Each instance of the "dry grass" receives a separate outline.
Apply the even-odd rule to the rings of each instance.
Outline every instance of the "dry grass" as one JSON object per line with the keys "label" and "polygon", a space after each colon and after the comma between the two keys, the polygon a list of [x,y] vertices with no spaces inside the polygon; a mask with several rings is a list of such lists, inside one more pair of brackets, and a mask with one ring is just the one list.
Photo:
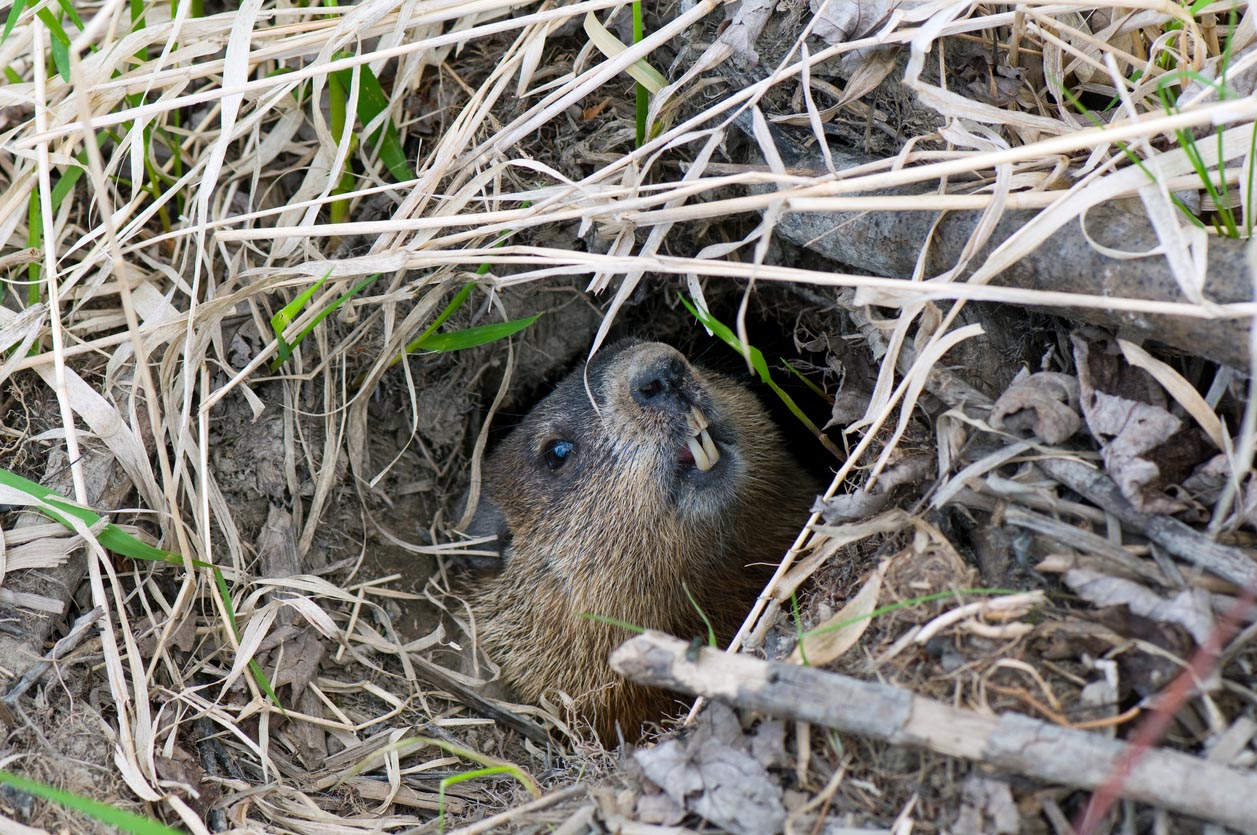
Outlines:
{"label": "dry grass", "polygon": [[[217,781],[231,823],[261,832],[394,831],[432,821],[435,785],[422,772],[458,773],[474,766],[438,751],[382,749],[420,719],[439,731],[483,730],[483,723],[427,698],[406,658],[428,646],[392,628],[399,592],[375,576],[268,576],[216,476],[214,424],[225,408],[281,412],[276,441],[310,478],[289,536],[301,561],[326,529],[340,525],[346,497],[366,498],[397,472],[371,450],[370,405],[383,384],[410,389],[411,424],[430,406],[411,378],[387,384],[392,358],[433,320],[456,286],[473,279],[490,289],[576,276],[607,297],[594,349],[646,274],[684,277],[692,294],[736,278],[857,290],[856,301],[898,311],[876,325],[881,375],[829,495],[858,473],[875,476],[890,462],[933,366],[980,328],[955,325],[959,301],[1114,309],[1215,319],[1253,316],[1255,305],[1210,303],[1198,251],[1208,236],[1172,210],[1171,193],[1202,191],[1190,157],[1173,131],[1195,133],[1204,164],[1229,185],[1243,229],[1251,227],[1256,97],[1211,98],[1196,84],[1166,113],[1156,85],[1182,76],[1216,77],[1225,55],[1234,78],[1257,62],[1248,4],[1214,3],[1190,12],[1173,3],[910,3],[869,34],[835,45],[781,43],[753,85],[727,87],[715,82],[738,57],[735,37],[714,41],[717,3],[658,4],[644,40],[608,61],[586,44],[579,25],[585,14],[628,16],[619,0],[525,4],[503,0],[385,0],[323,9],[254,0],[233,10],[193,18],[190,3],[146,5],[142,26],[124,2],[78,3],[81,31],[50,2],[25,9],[0,49],[0,260],[6,279],[0,325],[1,464],[41,479],[62,468],[39,461],[38,431],[64,450],[70,497],[89,506],[102,501],[84,468],[93,457],[121,468],[146,532],[186,560],[183,572],[113,561],[86,528],[91,602],[107,612],[92,658],[108,686],[99,714],[112,735],[116,774],[155,813],[205,833],[205,815],[172,766],[206,720],[246,769]],[[981,263],[958,264],[945,274],[884,277],[837,273],[765,262],[775,219],[799,211],[911,212],[927,208],[982,212],[974,253],[1006,210],[1043,209]],[[993,287],[991,277],[1098,204],[1137,196],[1157,221],[1184,303]],[[824,66],[894,44],[907,61],[891,73],[939,120],[872,167],[835,173],[789,171],[771,147],[771,120],[816,132],[836,117],[881,129],[889,123],[872,95],[823,110],[816,100],[834,89],[813,76]],[[270,634],[300,616],[345,667],[309,678],[313,701],[278,709],[245,665]],[[331,73],[369,67],[381,82],[414,175],[402,183],[370,152],[369,128],[331,116]],[[974,44],[1029,73],[1017,96],[995,97],[946,86],[948,44]],[[266,323],[286,301],[331,274],[287,331],[290,338],[360,279],[384,274],[316,331],[278,373],[267,370],[279,346]],[[627,65],[677,55],[668,86],[651,104],[659,135],[634,149]],[[324,773],[295,765],[292,727],[312,722],[342,750]],[[526,797],[508,782],[459,785],[451,815],[478,818],[478,802],[509,806]],[[767,169],[716,164],[717,151],[739,118],[763,148]],[[740,213],[764,218],[738,245],[691,246],[692,231]],[[1234,472],[1248,472],[1257,438],[1251,417],[1222,445]],[[786,578],[798,554],[836,552],[832,532],[802,536],[777,576]],[[54,34],[35,11],[61,18],[69,33],[68,59],[54,67]],[[219,567],[232,597],[237,632],[202,563]],[[1116,99],[1095,127],[1068,100]],[[757,608],[738,639],[771,629],[776,605]],[[911,183],[935,186],[933,195],[909,199],[869,193]],[[0,538],[4,571],[19,569],[18,540],[7,530]],[[771,94],[798,103],[797,112],[759,109]],[[1242,21],[1227,52],[1227,13],[1235,7]],[[367,91],[353,75],[348,110]],[[443,545],[408,544],[415,553],[441,554]],[[256,392],[270,385],[283,396],[264,404]],[[576,248],[573,225],[599,248]],[[65,195],[56,190],[73,171],[82,177]],[[910,344],[916,357],[905,371],[896,361]],[[545,786],[565,786],[575,775],[553,774]],[[18,425],[24,406],[44,423]],[[768,184],[774,190],[749,194],[736,187]]]}

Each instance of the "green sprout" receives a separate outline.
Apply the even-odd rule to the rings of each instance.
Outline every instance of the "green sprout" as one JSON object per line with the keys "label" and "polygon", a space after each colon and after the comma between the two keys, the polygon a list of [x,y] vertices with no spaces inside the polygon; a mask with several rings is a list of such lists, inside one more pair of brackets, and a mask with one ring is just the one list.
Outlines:
{"label": "green sprout", "polygon": [[84,814],[120,831],[137,835],[185,835],[183,830],[176,829],[146,817],[17,775],[6,770],[0,770],[0,783],[30,795],[52,801],[68,809]]}
{"label": "green sprout", "polygon": [[800,421],[819,441],[828,450],[836,457],[841,458],[842,454],[830,439],[811,421],[788,393],[783,390],[773,378],[765,358],[761,351],[753,346],[747,345],[728,327],[715,318],[709,311],[697,307],[683,294],[680,299],[689,312],[708,329],[728,345],[748,360],[760,378],[776,395],[796,419]]}
{"label": "green sprout", "polygon": [[[29,507],[73,531],[80,530],[71,520],[77,520],[81,526],[97,530],[96,539],[107,550],[132,559],[153,562],[160,562],[182,567],[185,561],[181,555],[152,546],[127,533],[114,523],[106,521],[92,510],[72,502],[50,489],[0,467],[0,485],[27,494],[36,500]],[[238,641],[241,634],[228,587],[220,568],[208,562],[192,559],[188,563],[197,568],[208,569],[212,575],[229,625]],[[283,706],[260,665],[252,658],[248,663],[254,680],[272,702],[284,713]]]}

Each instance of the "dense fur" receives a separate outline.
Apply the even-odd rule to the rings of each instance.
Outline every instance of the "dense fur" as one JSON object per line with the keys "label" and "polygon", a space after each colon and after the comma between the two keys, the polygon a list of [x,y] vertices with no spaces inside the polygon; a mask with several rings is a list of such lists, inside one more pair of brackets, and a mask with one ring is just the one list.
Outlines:
{"label": "dense fur", "polygon": [[[814,494],[815,484],[787,454],[778,432],[753,394],[731,379],[697,369],[672,348],[658,343],[623,343],[608,349],[560,383],[489,457],[484,470],[489,513],[497,518],[505,563],[502,571],[470,592],[483,646],[521,697],[535,702],[548,690],[561,690],[572,696],[605,743],[614,742],[616,722],[627,738],[636,739],[644,722],[658,720],[674,707],[677,696],[625,682],[609,669],[606,657],[630,634],[624,629],[581,616],[594,614],[688,638],[707,634],[705,625],[686,596],[686,587],[712,622],[721,643],[727,643],[772,569],[790,544]],[[706,473],[697,468],[685,445],[695,428],[685,419],[694,405],[706,416],[721,459]]]}

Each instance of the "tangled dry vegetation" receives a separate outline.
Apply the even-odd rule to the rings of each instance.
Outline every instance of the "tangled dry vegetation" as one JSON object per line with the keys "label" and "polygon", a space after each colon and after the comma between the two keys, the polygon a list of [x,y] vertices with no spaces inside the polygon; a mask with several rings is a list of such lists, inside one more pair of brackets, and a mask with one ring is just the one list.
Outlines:
{"label": "tangled dry vegetation", "polygon": [[[631,7],[620,0],[365,0],[359,4],[101,2],[13,4],[0,44],[0,477],[3,770],[196,832],[663,831],[949,831],[954,832],[1187,831],[1207,820],[1252,832],[1256,825],[1257,589],[1253,303],[1254,15],[1247,2],[1005,3],[678,0],[647,4],[642,40],[616,53],[598,27],[631,44]],[[673,740],[616,755],[595,747],[562,704],[515,706],[480,686],[492,667],[463,667],[475,634],[457,600],[444,595],[463,491],[476,492],[490,415],[519,413],[545,384],[617,333],[638,333],[718,353],[677,302],[682,291],[801,371],[820,392],[798,397],[843,456],[801,439],[833,482],[737,638],[734,659],[645,635],[615,659],[622,670],[718,700]],[[89,813],[42,799],[37,785],[0,793],[3,832],[102,829]],[[645,61],[663,75],[638,147],[630,69]],[[430,350],[542,313],[526,331],[484,347],[399,354],[423,334]]]}

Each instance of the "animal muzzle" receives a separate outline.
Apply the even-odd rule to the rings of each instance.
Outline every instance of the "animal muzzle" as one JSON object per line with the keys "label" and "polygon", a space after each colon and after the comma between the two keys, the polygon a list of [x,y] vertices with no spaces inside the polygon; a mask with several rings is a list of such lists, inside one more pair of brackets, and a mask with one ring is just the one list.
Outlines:
{"label": "animal muzzle", "polygon": [[668,346],[660,344],[650,344],[637,348],[638,354],[632,358],[627,378],[632,399],[643,409],[662,413],[675,420],[683,420],[688,430],[684,445],[678,452],[679,462],[686,465],[691,464],[703,472],[711,470],[720,459],[721,454],[709,431],[710,421],[698,404],[700,385],[693,371],[680,353]]}

